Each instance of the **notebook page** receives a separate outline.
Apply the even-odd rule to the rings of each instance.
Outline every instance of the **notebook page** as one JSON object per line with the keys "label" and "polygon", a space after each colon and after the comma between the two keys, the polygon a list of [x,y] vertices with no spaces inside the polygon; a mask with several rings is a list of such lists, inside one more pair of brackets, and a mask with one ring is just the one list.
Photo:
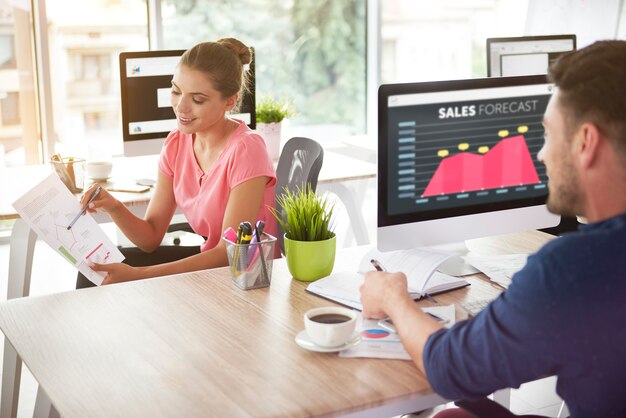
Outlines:
{"label": "notebook page", "polygon": [[387,272],[403,272],[407,277],[409,292],[414,293],[423,294],[426,284],[433,273],[443,262],[453,256],[451,253],[426,249],[414,249],[389,252],[381,252],[374,248],[366,253],[360,262],[358,271],[361,273],[374,269],[369,261],[374,258],[380,262]]}

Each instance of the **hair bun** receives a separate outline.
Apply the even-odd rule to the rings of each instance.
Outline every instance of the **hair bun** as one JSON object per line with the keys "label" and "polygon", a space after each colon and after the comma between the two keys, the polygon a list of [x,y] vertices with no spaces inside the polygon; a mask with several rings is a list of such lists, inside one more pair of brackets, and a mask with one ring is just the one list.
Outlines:
{"label": "hair bun", "polygon": [[249,64],[252,60],[252,56],[250,48],[237,39],[233,38],[222,38],[217,41],[217,43],[226,47],[232,51],[239,59],[243,65]]}

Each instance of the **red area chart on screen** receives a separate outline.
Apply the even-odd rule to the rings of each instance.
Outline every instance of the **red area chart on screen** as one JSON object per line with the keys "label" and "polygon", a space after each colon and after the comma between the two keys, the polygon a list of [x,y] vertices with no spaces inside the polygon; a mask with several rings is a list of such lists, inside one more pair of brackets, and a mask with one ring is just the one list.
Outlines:
{"label": "red area chart on screen", "polygon": [[449,157],[442,160],[425,190],[422,196],[424,197],[506,187],[540,183],[539,178],[523,135],[516,135],[502,140],[483,155],[466,152]]}

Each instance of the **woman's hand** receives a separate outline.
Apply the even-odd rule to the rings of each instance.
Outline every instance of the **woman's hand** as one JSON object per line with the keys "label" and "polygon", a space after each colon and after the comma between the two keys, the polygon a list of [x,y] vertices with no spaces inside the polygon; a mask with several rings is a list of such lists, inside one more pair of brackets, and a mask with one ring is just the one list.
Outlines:
{"label": "woman's hand", "polygon": [[[100,211],[109,212],[113,211],[118,208],[121,204],[118,200],[114,198],[111,194],[102,187],[100,192],[98,196],[91,202],[87,208],[86,212],[93,213]],[[81,206],[85,204],[96,190],[99,184],[93,184],[83,195],[80,200]]]}
{"label": "woman's hand", "polygon": [[139,267],[133,267],[123,263],[117,263],[103,264],[93,263],[89,265],[94,271],[107,273],[102,285],[135,280],[144,278],[142,273],[143,269]]}

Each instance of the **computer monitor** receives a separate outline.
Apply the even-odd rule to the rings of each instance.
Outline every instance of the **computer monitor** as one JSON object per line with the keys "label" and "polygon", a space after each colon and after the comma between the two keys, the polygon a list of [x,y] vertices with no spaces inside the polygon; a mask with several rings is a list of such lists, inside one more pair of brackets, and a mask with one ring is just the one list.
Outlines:
{"label": "computer monitor", "polygon": [[[172,76],[184,50],[166,50],[159,51],[124,52],[120,54],[121,101],[123,133],[124,155],[130,156],[158,154],[167,135],[177,126],[174,112],[171,106],[170,95]],[[244,94],[241,101],[240,113],[232,114],[232,117],[245,121],[254,130],[256,126],[255,97],[255,68],[253,59],[247,69],[250,82],[249,91]]]}
{"label": "computer monitor", "polygon": [[484,236],[549,227],[558,224],[560,217],[548,212],[545,203],[548,191],[545,167],[535,158],[543,143],[542,118],[553,88],[543,75],[383,85],[379,88],[378,99],[379,123],[378,152],[378,213],[377,246],[382,251],[455,243]]}
{"label": "computer monitor", "polygon": [[576,35],[569,34],[566,35],[532,36],[518,37],[490,38],[486,39],[487,62],[487,73],[489,77],[496,76],[513,76],[546,74],[550,64],[562,54],[576,49]]}

